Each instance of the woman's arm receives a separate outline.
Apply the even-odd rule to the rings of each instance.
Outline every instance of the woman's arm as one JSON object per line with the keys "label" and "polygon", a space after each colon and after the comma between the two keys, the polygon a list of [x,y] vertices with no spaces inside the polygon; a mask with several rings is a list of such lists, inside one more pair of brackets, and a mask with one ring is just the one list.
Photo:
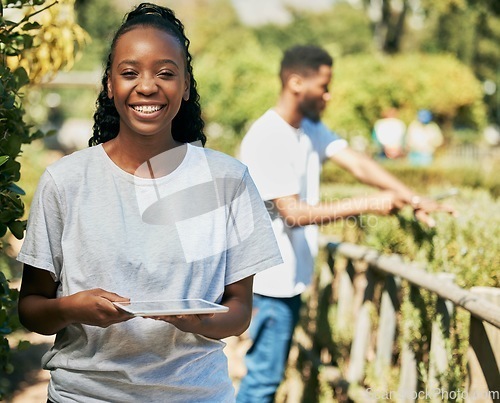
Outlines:
{"label": "woman's arm", "polygon": [[219,339],[242,334],[248,327],[250,323],[252,312],[252,299],[253,275],[232,284],[226,286],[224,292],[221,304],[230,308],[227,313],[204,315],[167,316],[155,317],[153,319],[163,320],[174,325],[182,331],[200,334],[210,338]]}
{"label": "woman's arm", "polygon": [[121,311],[114,306],[111,301],[127,301],[129,300],[113,293],[98,289],[83,291],[66,297],[56,298],[58,283],[54,281],[51,275],[48,271],[25,265],[23,272],[22,284],[19,297],[18,308],[21,323],[29,330],[38,333],[48,335],[56,333],[71,323],[79,323],[103,327],[130,319],[130,315]]}

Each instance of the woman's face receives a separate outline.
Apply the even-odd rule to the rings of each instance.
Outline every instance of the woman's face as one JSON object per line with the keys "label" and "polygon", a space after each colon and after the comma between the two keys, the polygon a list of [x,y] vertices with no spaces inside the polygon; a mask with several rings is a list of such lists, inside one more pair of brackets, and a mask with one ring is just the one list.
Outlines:
{"label": "woman's face", "polygon": [[178,113],[182,100],[188,100],[190,78],[186,71],[184,54],[181,45],[175,37],[164,31],[154,28],[140,26],[122,35],[116,43],[108,80],[108,97],[113,99],[120,118],[120,129],[119,134],[136,136],[171,135],[172,120]]}

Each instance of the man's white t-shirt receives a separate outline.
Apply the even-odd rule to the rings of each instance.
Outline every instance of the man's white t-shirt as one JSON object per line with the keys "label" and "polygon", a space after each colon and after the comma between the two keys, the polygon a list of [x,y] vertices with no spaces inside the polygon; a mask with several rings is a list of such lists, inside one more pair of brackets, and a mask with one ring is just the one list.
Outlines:
{"label": "man's white t-shirt", "polygon": [[246,165],[262,197],[265,201],[272,219],[273,227],[283,259],[283,264],[271,268],[257,274],[254,280],[254,293],[274,297],[291,297],[302,293],[311,282],[315,257],[317,253],[318,233],[317,226],[291,227],[286,225],[271,201],[278,198],[297,194],[301,200],[313,205],[319,202],[319,192],[321,165],[328,158],[347,147],[347,142],[334,134],[322,123],[304,119],[299,129],[292,127],[271,108],[250,127],[242,142],[240,150],[240,159]]}
{"label": "man's white t-shirt", "polygon": [[[59,284],[57,298],[94,288],[100,288],[134,300],[158,300],[200,298],[213,302],[220,302],[226,286],[282,262],[267,212],[245,166],[233,158],[215,151],[189,145],[180,165],[167,176],[153,175],[163,170],[162,161],[168,164],[172,156],[161,154],[148,162],[153,178],[138,177],[119,169],[100,145],[73,153],[47,168],[41,179],[32,203],[26,237],[17,260],[49,272]],[[133,319],[104,328],[74,323],[58,332],[54,346],[43,356],[43,367],[51,371],[49,397],[52,401],[91,403],[104,402],[234,402],[234,392],[228,372],[223,342],[180,330],[168,323],[144,318]]]}

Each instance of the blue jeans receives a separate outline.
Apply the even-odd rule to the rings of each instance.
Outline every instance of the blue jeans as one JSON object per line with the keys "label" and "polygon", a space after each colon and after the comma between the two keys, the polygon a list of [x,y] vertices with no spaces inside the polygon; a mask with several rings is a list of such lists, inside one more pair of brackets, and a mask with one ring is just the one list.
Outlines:
{"label": "blue jeans", "polygon": [[245,360],[247,375],[242,379],[236,401],[240,403],[269,403],[273,402],[275,394],[283,378],[286,366],[294,329],[298,321],[301,302],[300,295],[289,298],[275,298],[254,294],[253,304],[256,311],[249,328],[250,337],[253,343],[246,355]]}

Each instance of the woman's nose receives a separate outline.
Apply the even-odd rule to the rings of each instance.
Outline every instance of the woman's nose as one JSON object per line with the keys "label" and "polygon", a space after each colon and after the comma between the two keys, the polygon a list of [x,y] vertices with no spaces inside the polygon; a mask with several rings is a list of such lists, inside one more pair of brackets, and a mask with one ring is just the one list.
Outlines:
{"label": "woman's nose", "polygon": [[157,91],[157,85],[154,78],[142,77],[136,88],[137,92],[148,95],[153,93]]}

